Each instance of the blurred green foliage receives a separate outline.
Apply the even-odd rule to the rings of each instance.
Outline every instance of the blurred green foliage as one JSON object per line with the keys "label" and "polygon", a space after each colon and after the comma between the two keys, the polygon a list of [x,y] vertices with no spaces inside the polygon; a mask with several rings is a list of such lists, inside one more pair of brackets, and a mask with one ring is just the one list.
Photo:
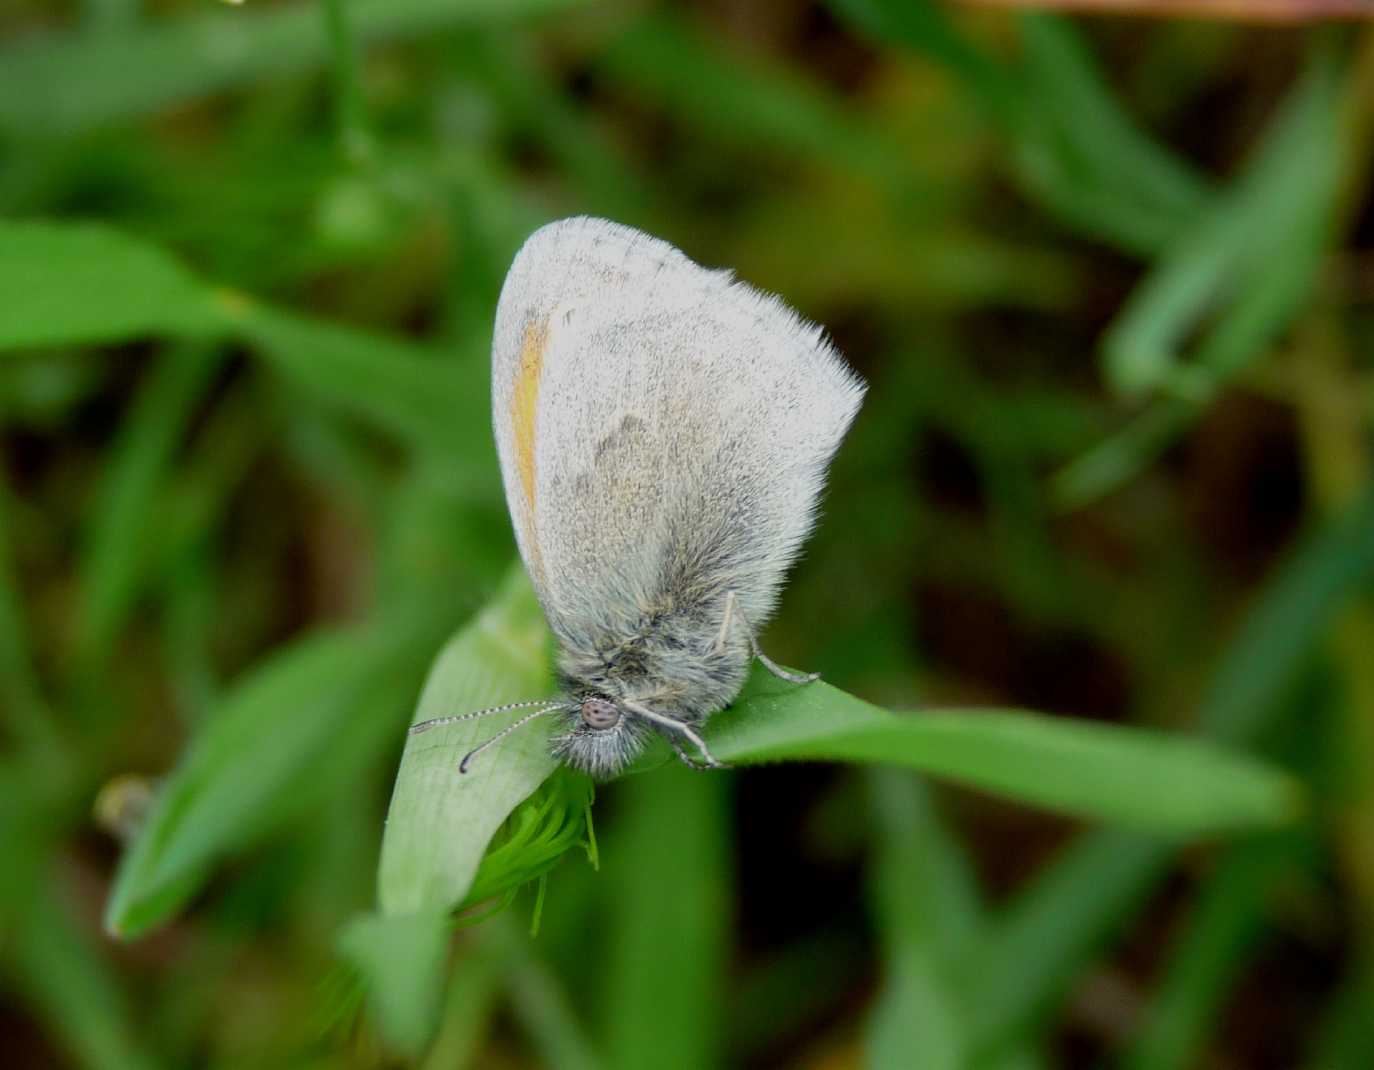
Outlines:
{"label": "blurred green foliage", "polygon": [[[960,11],[890,0],[700,5],[523,0],[15,2],[0,12],[0,566],[0,961],[8,1066],[453,1066],[1366,1067],[1374,1060],[1374,485],[1371,473],[1370,139],[1374,129],[1374,36],[1362,25],[1285,29]],[[452,775],[459,736],[427,733],[401,755],[407,721],[544,692],[546,635],[518,573],[489,438],[487,352],[495,296],[514,249],[543,220],[593,212],[647,229],[786,298],[828,329],[874,389],[836,465],[822,520],[767,643],[828,681],[802,692],[758,680],[716,729],[723,757],[882,759],[1125,828],[1095,829],[895,769],[813,762],[706,776],[652,767],[598,790],[551,764],[539,734],[513,738],[465,785]],[[1284,828],[1251,828],[1286,809],[1290,781],[1304,785],[1305,810]],[[886,709],[1020,708],[1057,715],[883,714]]]}

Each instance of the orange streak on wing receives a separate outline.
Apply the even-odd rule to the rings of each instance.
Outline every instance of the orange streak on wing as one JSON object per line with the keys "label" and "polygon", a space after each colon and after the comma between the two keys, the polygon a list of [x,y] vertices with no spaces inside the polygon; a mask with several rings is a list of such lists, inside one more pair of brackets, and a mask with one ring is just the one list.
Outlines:
{"label": "orange streak on wing", "polygon": [[523,528],[524,541],[529,550],[532,568],[539,569],[537,544],[534,529],[534,514],[536,490],[536,470],[535,451],[537,428],[537,407],[548,335],[547,322],[529,324],[526,328],[510,404],[510,413],[516,468],[525,499],[525,509],[516,514],[516,520]]}

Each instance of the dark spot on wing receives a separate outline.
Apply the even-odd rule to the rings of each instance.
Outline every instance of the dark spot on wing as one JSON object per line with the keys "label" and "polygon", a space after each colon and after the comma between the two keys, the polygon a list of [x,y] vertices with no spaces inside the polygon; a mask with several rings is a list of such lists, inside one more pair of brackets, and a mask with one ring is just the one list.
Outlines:
{"label": "dark spot on wing", "polygon": [[626,414],[622,419],[619,426],[600,440],[595,448],[594,459],[600,464],[607,452],[618,449],[635,441],[646,428],[645,422],[633,414]]}

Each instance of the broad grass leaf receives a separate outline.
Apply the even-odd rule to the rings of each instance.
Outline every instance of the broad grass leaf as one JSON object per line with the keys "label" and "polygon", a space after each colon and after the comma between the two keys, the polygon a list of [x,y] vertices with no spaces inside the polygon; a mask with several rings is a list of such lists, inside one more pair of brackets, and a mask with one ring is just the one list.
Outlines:
{"label": "broad grass leaf", "polygon": [[1209,203],[1211,192],[1207,182],[1179,157],[1144,133],[1122,107],[1095,62],[1091,50],[1071,20],[1041,11],[1021,16],[1026,107],[1036,116],[1023,135],[1037,146],[1022,145],[1022,156],[1040,154],[1055,171],[1054,183],[1067,184],[1084,203],[1084,219],[1128,247],[1157,250],[1192,225]]}
{"label": "broad grass leaf", "polygon": [[[408,737],[393,791],[382,848],[379,876],[379,904],[384,915],[454,910],[467,898],[489,844],[514,810],[559,768],[549,749],[550,718],[537,719],[483,753],[465,775],[457,772],[462,755],[530,710],[519,710],[447,726]],[[538,699],[551,693],[544,622],[524,572],[514,569],[497,597],[447,644],[434,662],[416,711],[414,723],[510,702]]]}
{"label": "broad grass leaf", "polygon": [[876,1003],[869,1016],[864,1029],[864,1066],[874,1070],[903,1070],[916,1065],[932,1070],[954,1070],[969,1065],[963,1056],[964,1032],[958,1008],[929,948],[910,945],[900,945],[888,951],[885,976]]}
{"label": "broad grass leaf", "polygon": [[916,776],[898,769],[870,769],[866,776],[871,805],[875,860],[871,893],[879,919],[890,941],[932,947],[940,961],[953,961],[966,947],[986,919],[971,861],[937,810],[934,792]]}
{"label": "broad grass leaf", "polygon": [[[0,349],[78,343],[111,343],[145,335],[232,334],[246,338],[266,364],[315,397],[418,446],[444,453],[454,476],[477,484],[494,481],[495,461],[489,430],[486,353],[454,354],[275,309],[239,294],[213,291],[161,249],[108,227],[69,223],[0,223],[0,293],[4,293],[6,314],[0,322]],[[159,387],[160,394],[189,393],[192,387],[171,383]],[[147,404],[168,407],[164,398],[154,398]]]}
{"label": "broad grass leaf", "polygon": [[[482,30],[454,36],[448,44],[455,63],[491,95],[492,101],[538,141],[582,192],[589,212],[653,230],[658,200],[644,176],[632,165],[625,147],[609,136],[591,114],[568,98],[531,44],[496,30]],[[474,318],[485,327],[488,310],[494,306],[496,294],[481,295],[489,301]],[[536,220],[517,228],[521,239],[533,230]],[[503,276],[497,273],[493,280],[498,288]],[[494,198],[483,197],[484,210]],[[490,227],[492,220],[483,220],[482,225]],[[502,272],[510,260],[500,263]]]}
{"label": "broad grass leaf", "polygon": [[1334,615],[1374,576],[1374,489],[1373,485],[1343,513],[1305,535],[1265,587],[1215,669],[1201,705],[1198,722],[1205,735],[1235,743],[1251,743],[1262,734],[1273,719],[1277,700],[1306,664]]}
{"label": "broad grass leaf", "polygon": [[1369,1009],[1374,1003],[1374,965],[1365,959],[1359,959],[1348,967],[1348,971],[1325,1009],[1308,1058],[1302,1065],[1312,1070],[1365,1070],[1370,1052],[1374,1050],[1374,1016],[1370,1016]]}
{"label": "broad grass leaf", "polygon": [[607,974],[604,1001],[608,1067],[629,1070],[650,1065],[668,1070],[705,1070],[722,1064],[722,1002],[731,929],[728,890],[732,885],[730,862],[732,833],[729,777],[704,776],[680,767],[669,767],[654,775],[627,777],[617,789],[617,823],[605,839],[603,879],[611,884],[611,899],[617,903],[607,941]]}
{"label": "broad grass leaf", "polygon": [[1197,345],[1196,366],[1210,377],[1225,377],[1262,350],[1295,313],[1312,284],[1326,244],[1338,186],[1341,146],[1336,115],[1337,81],[1332,63],[1317,61],[1288,97],[1247,170],[1214,200],[1197,226],[1181,233],[1138,288],[1104,336],[1103,359],[1107,379],[1122,395],[1135,396],[1164,385],[1175,374],[1185,343],[1209,311],[1223,301],[1224,313]]}
{"label": "broad grass leaf", "polygon": [[453,923],[446,913],[432,911],[406,915],[363,915],[350,922],[339,935],[338,945],[341,953],[358,970],[371,1002],[371,1008],[384,1039],[390,1046],[412,1059],[422,1053],[437,1027],[448,938]]}
{"label": "broad grass leaf", "polygon": [[981,907],[968,861],[938,819],[928,788],[910,772],[877,768],[867,773],[874,837],[869,893],[885,959],[883,983],[865,1026],[866,1066],[879,1070],[925,1064],[933,1068],[966,1066],[967,1030],[951,968],[956,956],[975,935],[981,922]]}
{"label": "broad grass leaf", "polygon": [[958,973],[966,1006],[970,1008],[969,1028],[976,1053],[991,1052],[1028,1027],[1054,1000],[1136,909],[1167,870],[1173,853],[1167,843],[1113,830],[1091,832],[1066,848],[995,917],[960,963]]}
{"label": "broad grass leaf", "polygon": [[77,659],[86,671],[98,671],[140,594],[154,560],[149,530],[167,481],[171,461],[189,425],[195,407],[221,363],[218,348],[187,344],[167,349],[150,371],[109,453],[86,538],[81,568],[82,606],[78,616]]}
{"label": "broad grass leaf", "polygon": [[1153,403],[1120,429],[1075,457],[1052,475],[1049,482],[1049,495],[1055,507],[1062,510],[1073,510],[1091,503],[1138,474],[1196,419],[1197,407],[1195,403],[1181,399],[1168,398]]}
{"label": "broad grass leaf", "polygon": [[[183,335],[212,333],[224,329],[221,305],[207,288],[170,255],[155,247],[104,225],[0,220],[0,292],[3,296],[4,314],[0,316],[0,350],[39,346],[115,342],[155,334]],[[17,95],[31,101],[32,89]]]}
{"label": "broad grass leaf", "polygon": [[464,947],[451,972],[444,998],[438,1030],[420,1065],[422,1070],[447,1070],[478,1065],[476,1061],[497,1003],[500,974],[496,957],[481,946]]}
{"label": "broad grass leaf", "polygon": [[823,683],[795,687],[757,669],[739,702],[713,722],[709,740],[717,757],[740,765],[787,759],[849,761],[903,766],[1066,814],[1179,836],[1207,835],[1248,826],[1280,823],[1295,815],[1296,787],[1289,777],[1264,764],[1204,742],[1154,732],[1008,710],[926,711],[901,716],[888,713]]}
{"label": "broad grass leaf", "polygon": [[127,986],[60,894],[54,894],[52,872],[41,891],[29,898],[20,916],[9,919],[5,950],[7,986],[32,1007],[38,1018],[47,1024],[51,1036],[73,1057],[77,1065],[98,1070],[151,1070],[160,1065],[139,1035],[136,1016],[129,1004]]}
{"label": "broad grass leaf", "polygon": [[444,625],[443,619],[424,612],[384,618],[369,625],[314,635],[289,646],[253,671],[221,700],[158,795],[152,812],[120,865],[106,911],[106,927],[112,934],[132,938],[167,920],[192,895],[212,865],[227,854],[242,849],[312,800],[364,753],[385,745],[387,733],[401,728],[392,715]]}
{"label": "broad grass leaf", "polygon": [[841,17],[875,41],[920,52],[955,73],[981,101],[994,117],[1008,124],[1016,121],[1020,109],[1018,80],[996,58],[984,52],[974,41],[963,35],[940,5],[907,3],[902,0],[830,0],[829,6]]}
{"label": "broad grass leaf", "polygon": [[[822,683],[800,687],[777,680],[759,669],[736,705],[713,720],[709,738],[716,755],[740,765],[787,759],[849,761],[904,766],[1070,814],[1181,836],[1213,834],[1237,827],[1278,823],[1292,815],[1297,797],[1291,780],[1263,764],[1184,738],[1010,711],[890,714]],[[547,748],[551,726],[539,719],[492,747],[465,775],[456,772],[461,756],[528,711],[516,711],[443,727],[409,738],[393,794],[379,873],[379,900],[385,914],[456,908],[467,900],[490,842],[509,817],[558,767]],[[547,632],[523,574],[513,573],[499,597],[449,643],[436,662],[415,716],[417,721],[548,695],[551,686],[546,657]]]}
{"label": "broad grass leaf", "polygon": [[15,739],[37,748],[45,748],[54,755],[61,752],[56,724],[44,698],[33,654],[27,610],[21,594],[11,541],[14,528],[9,488],[0,478],[0,716]]}
{"label": "broad grass leaf", "polygon": [[[331,56],[324,20],[314,3],[294,3],[233,11],[203,9],[182,17],[135,20],[113,30],[24,41],[0,51],[0,129],[36,136],[66,135],[89,127],[151,114],[170,106],[288,72],[322,66]],[[362,42],[421,36],[449,25],[476,22],[499,22],[577,7],[580,0],[355,0],[350,5],[350,22]]]}
{"label": "broad grass leaf", "polygon": [[255,347],[265,362],[291,382],[323,401],[417,445],[442,452],[449,459],[452,478],[494,480],[495,454],[491,443],[487,353],[457,356],[345,326],[302,317],[256,303],[239,303],[232,312],[234,325]]}
{"label": "broad grass leaf", "polygon": [[638,21],[600,57],[599,66],[609,81],[623,84],[637,96],[718,138],[793,153],[864,173],[895,188],[909,187],[913,179],[903,146],[820,87],[764,60],[725,52],[679,17],[656,13]]}
{"label": "broad grass leaf", "polygon": [[1067,223],[1099,240],[1108,239],[1133,252],[1154,252],[1166,245],[1206,204],[1207,185],[1182,160],[1142,132],[1122,108],[1069,20],[1041,12],[1022,17],[1022,52],[1020,68],[983,49],[935,5],[906,3],[901,0],[830,0],[835,12],[874,39],[921,53],[951,70],[979,101],[988,117],[1012,143],[1017,176],[1023,188]]}
{"label": "broad grass leaf", "polygon": [[1269,902],[1279,878],[1291,872],[1296,860],[1291,840],[1268,837],[1233,847],[1206,878],[1172,951],[1167,968],[1151,993],[1150,1004],[1123,1065],[1128,1070],[1164,1070],[1192,1066],[1204,1059],[1207,1033],[1265,929]]}
{"label": "broad grass leaf", "polygon": [[584,1033],[579,1017],[561,981],[538,954],[531,938],[519,928],[512,918],[507,915],[495,918],[481,933],[482,946],[501,960],[505,968],[505,989],[511,1016],[528,1038],[540,1065],[566,1070],[599,1070],[606,1064]]}
{"label": "broad grass leaf", "polygon": [[[980,1046],[996,1045],[1030,1026],[1168,872],[1173,853],[1168,844],[1112,830],[1088,833],[1035,877],[990,925],[962,971],[978,1013],[976,1025]],[[1220,661],[1197,718],[1202,735],[1237,745],[1251,744],[1268,729],[1281,707],[1278,699],[1304,663],[1335,612],[1374,570],[1374,493],[1343,515],[1309,536],[1267,586]]]}

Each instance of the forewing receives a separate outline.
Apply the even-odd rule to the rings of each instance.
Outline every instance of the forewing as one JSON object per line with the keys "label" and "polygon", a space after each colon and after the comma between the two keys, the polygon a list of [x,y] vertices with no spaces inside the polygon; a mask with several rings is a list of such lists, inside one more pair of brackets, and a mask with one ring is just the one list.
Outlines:
{"label": "forewing", "polygon": [[577,346],[569,336],[570,320],[577,310],[623,307],[627,292],[653,276],[681,276],[701,272],[692,262],[668,244],[621,225],[585,216],[548,224],[530,237],[517,255],[506,278],[498,306],[493,343],[493,423],[508,504],[522,557],[545,609],[550,605],[546,565],[536,530],[540,504],[538,447],[547,452],[550,433],[566,434],[571,427],[566,419],[551,427],[545,387],[551,354],[557,349],[559,361],[581,362]]}
{"label": "forewing", "polygon": [[525,250],[517,260],[499,312],[494,400],[503,473],[522,552],[555,632],[576,642],[592,643],[608,630],[624,634],[664,613],[708,612],[730,588],[756,627],[771,614],[783,574],[809,533],[827,465],[858,408],[864,389],[815,328],[801,321],[780,302],[696,265],[667,244],[610,224],[575,222],[579,229],[547,235],[527,264]]}

